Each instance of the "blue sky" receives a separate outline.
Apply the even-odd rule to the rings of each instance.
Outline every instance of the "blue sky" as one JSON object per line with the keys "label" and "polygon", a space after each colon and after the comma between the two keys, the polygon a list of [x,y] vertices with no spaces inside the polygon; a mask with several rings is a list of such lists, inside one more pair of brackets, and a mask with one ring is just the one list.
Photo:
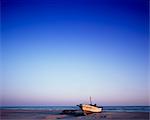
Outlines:
{"label": "blue sky", "polygon": [[2,98],[2,105],[75,105],[81,103],[88,103],[89,96],[93,97],[94,102],[101,105],[148,105],[148,0],[124,0],[118,2],[117,0],[89,0],[73,1],[57,0],[53,1],[45,0],[30,0],[23,0],[19,1],[15,0],[7,0],[2,2],[2,27],[1,31],[2,35],[2,88],[1,96]]}

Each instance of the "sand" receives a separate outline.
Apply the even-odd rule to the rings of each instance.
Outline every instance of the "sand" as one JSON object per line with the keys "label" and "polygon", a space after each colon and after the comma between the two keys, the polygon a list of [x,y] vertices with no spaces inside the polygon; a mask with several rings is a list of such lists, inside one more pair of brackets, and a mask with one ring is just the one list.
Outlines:
{"label": "sand", "polygon": [[90,114],[86,116],[85,116],[80,112],[82,111],[77,111],[76,113],[66,114],[62,113],[62,111],[60,110],[51,111],[47,110],[0,110],[0,112],[1,120],[55,120],[59,119],[64,120],[149,120],[149,112],[108,112],[96,113]]}

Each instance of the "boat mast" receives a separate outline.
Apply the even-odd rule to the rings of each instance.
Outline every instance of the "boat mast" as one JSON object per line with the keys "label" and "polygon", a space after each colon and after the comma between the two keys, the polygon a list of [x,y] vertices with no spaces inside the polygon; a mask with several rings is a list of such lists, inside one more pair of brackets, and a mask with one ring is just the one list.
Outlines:
{"label": "boat mast", "polygon": [[91,95],[90,98],[90,104],[92,105]]}

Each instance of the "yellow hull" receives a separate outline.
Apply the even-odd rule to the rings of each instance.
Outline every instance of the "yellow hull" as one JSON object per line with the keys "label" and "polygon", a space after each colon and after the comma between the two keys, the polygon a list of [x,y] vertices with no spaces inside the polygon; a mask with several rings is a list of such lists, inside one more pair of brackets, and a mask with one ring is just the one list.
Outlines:
{"label": "yellow hull", "polygon": [[102,108],[100,108],[96,106],[85,104],[84,103],[81,107],[81,108],[85,114],[92,113],[97,113],[102,112]]}

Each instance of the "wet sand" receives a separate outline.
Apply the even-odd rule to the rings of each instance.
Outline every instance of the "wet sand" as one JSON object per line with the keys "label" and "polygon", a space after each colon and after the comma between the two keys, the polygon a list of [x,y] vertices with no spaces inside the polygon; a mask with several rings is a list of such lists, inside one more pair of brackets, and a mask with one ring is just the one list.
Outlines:
{"label": "wet sand", "polygon": [[83,115],[81,111],[76,111],[75,113],[71,113],[67,114],[61,112],[63,111],[59,110],[55,110],[51,111],[47,110],[0,110],[0,119],[3,120],[55,120],[59,119],[66,120],[149,120],[149,112],[109,112],[95,113],[85,116]]}

